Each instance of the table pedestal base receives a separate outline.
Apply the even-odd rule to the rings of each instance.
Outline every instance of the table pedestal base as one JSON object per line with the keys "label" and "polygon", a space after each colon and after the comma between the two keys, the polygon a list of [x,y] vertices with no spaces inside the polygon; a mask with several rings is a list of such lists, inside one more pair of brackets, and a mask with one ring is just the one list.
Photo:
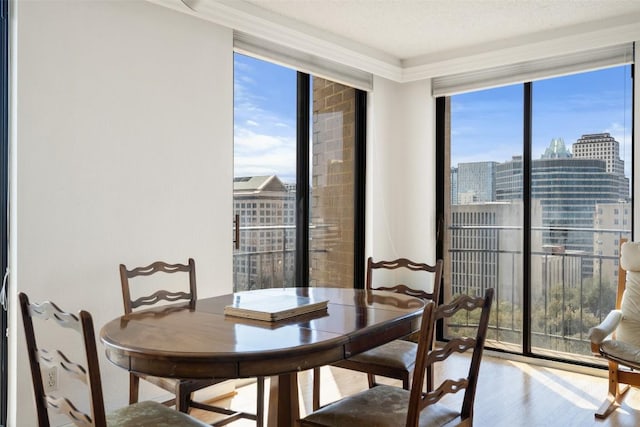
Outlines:
{"label": "table pedestal base", "polygon": [[270,377],[270,384],[268,420],[267,426],[271,427],[291,427],[296,426],[300,415],[299,406],[297,373],[291,373]]}

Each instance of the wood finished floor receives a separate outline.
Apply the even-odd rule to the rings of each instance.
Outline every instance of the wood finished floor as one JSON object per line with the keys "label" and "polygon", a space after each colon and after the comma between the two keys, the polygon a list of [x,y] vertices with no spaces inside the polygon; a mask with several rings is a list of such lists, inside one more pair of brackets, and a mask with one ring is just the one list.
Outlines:
{"label": "wood finished floor", "polygon": [[[576,426],[631,427],[640,426],[640,391],[632,388],[621,407],[605,420],[596,420],[593,414],[605,398],[607,387],[607,378],[564,371],[485,355],[481,367],[475,406],[474,426],[479,427],[509,427]],[[334,367],[323,367],[322,373],[321,404],[325,403],[367,388],[366,375]],[[255,383],[238,389],[237,395],[224,401],[233,408],[244,408],[255,411]],[[299,374],[301,412],[303,416],[311,409],[311,372],[303,372]],[[462,365],[464,356],[456,356],[447,361],[445,368],[447,372],[454,372],[453,376],[463,376],[455,373]],[[216,415],[193,409],[192,415],[209,422],[213,421]],[[255,422],[240,420],[228,425],[236,427],[255,426]],[[444,402],[455,406],[460,397],[456,396]],[[439,370],[436,374],[436,381],[443,373]],[[400,384],[387,379],[388,384]]]}

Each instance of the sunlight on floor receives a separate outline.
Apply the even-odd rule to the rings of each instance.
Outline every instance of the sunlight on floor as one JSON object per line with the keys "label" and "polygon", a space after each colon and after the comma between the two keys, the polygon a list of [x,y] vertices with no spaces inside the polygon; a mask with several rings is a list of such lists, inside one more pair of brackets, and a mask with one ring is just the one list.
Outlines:
{"label": "sunlight on floor", "polygon": [[555,381],[553,377],[546,375],[542,372],[540,372],[542,368],[521,363],[508,361],[508,362],[523,372],[539,382],[553,392],[560,398],[570,401],[573,405],[577,405],[581,407],[591,409],[595,411],[597,409],[597,405],[595,405],[591,402],[587,400],[582,396],[577,394]]}

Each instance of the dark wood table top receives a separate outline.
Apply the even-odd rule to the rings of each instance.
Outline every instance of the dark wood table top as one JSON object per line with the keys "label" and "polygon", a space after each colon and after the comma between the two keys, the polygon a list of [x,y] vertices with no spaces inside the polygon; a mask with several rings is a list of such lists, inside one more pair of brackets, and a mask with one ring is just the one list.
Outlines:
{"label": "dark wood table top", "polygon": [[281,376],[339,361],[418,330],[424,302],[420,299],[382,291],[314,287],[302,288],[268,289],[248,292],[275,295],[295,294],[319,300],[328,299],[327,311],[320,311],[275,322],[259,321],[224,315],[224,307],[232,303],[235,294],[225,295],[198,300],[193,308],[188,304],[174,304],[145,310],[122,316],[107,323],[101,330],[100,335],[110,361],[126,370],[165,377],[188,378],[237,378],[261,376]]}

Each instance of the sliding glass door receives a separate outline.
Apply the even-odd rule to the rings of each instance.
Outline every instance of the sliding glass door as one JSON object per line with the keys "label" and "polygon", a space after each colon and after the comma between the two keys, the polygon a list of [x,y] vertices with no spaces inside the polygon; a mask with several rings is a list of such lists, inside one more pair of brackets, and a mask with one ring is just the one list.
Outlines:
{"label": "sliding glass door", "polygon": [[531,322],[531,344],[533,352],[553,357],[569,354],[574,358],[590,355],[587,336],[589,328],[597,325],[615,305],[620,238],[631,236],[631,96],[632,82],[630,65],[532,82],[532,135],[533,147],[531,173],[532,226],[531,235],[531,291],[532,299]]}
{"label": "sliding glass door", "polygon": [[237,240],[233,258],[234,290],[238,291],[283,286],[288,287],[295,286],[296,232],[296,181],[297,177],[296,158],[297,153],[296,132],[296,74],[294,70],[247,56],[235,54],[234,61],[234,214]]}
{"label": "sliding glass door", "polygon": [[494,328],[490,330],[490,338],[495,345],[508,349],[520,348],[522,340],[522,317],[523,295],[522,283],[523,201],[521,177],[523,149],[522,137],[523,117],[522,113],[523,93],[521,86],[511,86],[461,95],[450,98],[450,179],[451,185],[445,258],[447,271],[444,292],[446,302],[459,294],[483,295],[484,289],[491,287],[495,289],[496,301],[492,312]]}
{"label": "sliding glass door", "polygon": [[451,96],[438,101],[443,139],[448,149],[443,150],[447,167],[441,177],[448,191],[444,206],[445,230],[444,251],[446,263],[445,299],[461,293],[479,294],[487,287],[496,288],[496,303],[493,310],[489,346],[504,350],[556,359],[580,360],[593,364],[586,334],[589,328],[599,323],[614,305],[620,238],[631,236],[631,104],[632,82],[630,65]]}

